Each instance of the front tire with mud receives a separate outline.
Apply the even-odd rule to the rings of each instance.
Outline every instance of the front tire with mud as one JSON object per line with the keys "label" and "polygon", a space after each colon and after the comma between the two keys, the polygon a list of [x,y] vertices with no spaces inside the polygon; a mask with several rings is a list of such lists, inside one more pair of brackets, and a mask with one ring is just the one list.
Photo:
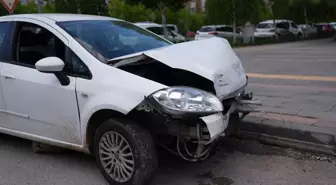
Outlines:
{"label": "front tire with mud", "polygon": [[158,161],[154,143],[151,136],[148,131],[142,128],[137,124],[125,119],[119,118],[117,119],[110,119],[102,123],[98,128],[95,134],[94,141],[94,154],[100,170],[104,177],[110,184],[117,185],[147,185],[154,175],[158,164]]}

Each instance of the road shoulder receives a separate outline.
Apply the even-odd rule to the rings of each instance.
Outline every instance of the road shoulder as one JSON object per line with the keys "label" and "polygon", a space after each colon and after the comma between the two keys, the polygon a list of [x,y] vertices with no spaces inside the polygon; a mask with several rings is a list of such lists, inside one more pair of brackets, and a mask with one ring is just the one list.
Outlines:
{"label": "road shoulder", "polygon": [[238,137],[247,138],[257,140],[263,143],[286,147],[290,147],[306,151],[324,154],[334,156],[336,156],[336,127],[328,127],[316,126],[319,125],[336,125],[336,123],[321,123],[325,121],[310,117],[305,117],[281,114],[267,113],[252,114],[248,116],[242,121]]}

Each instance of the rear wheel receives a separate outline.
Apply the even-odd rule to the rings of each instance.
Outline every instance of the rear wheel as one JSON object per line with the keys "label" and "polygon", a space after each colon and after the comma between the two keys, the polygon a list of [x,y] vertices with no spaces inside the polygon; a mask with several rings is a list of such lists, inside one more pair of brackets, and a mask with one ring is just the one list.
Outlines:
{"label": "rear wheel", "polygon": [[148,183],[152,178],[158,163],[154,143],[149,133],[138,125],[125,119],[110,119],[100,125],[96,132],[94,140],[94,154],[100,170],[105,178],[110,184],[117,185],[143,185]]}

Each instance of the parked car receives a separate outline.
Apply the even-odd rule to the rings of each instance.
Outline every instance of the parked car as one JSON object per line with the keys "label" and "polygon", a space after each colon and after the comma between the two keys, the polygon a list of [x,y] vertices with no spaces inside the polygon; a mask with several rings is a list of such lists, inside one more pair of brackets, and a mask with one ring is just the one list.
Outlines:
{"label": "parked car", "polygon": [[318,28],[317,29],[317,36],[322,38],[326,38],[331,37],[334,35],[335,31],[334,27],[329,23],[316,23],[318,24],[314,24],[314,27]]}
{"label": "parked car", "polygon": [[186,37],[189,37],[190,39],[190,37],[194,38],[196,34],[195,32],[189,31],[188,31],[186,35],[188,36]]}
{"label": "parked car", "polygon": [[257,24],[256,29],[254,36],[258,38],[277,37],[275,38],[284,37],[288,37],[293,36],[297,39],[300,39],[303,34],[303,32],[301,28],[296,25],[293,21],[287,20],[275,20],[276,26],[276,28],[274,24],[274,20],[266,20]]}
{"label": "parked car", "polygon": [[302,29],[303,32],[303,35],[306,37],[311,38],[315,37],[317,34],[317,28],[315,27],[311,24],[302,24],[298,26]]}
{"label": "parked car", "polygon": [[333,22],[329,23],[334,29],[335,31],[336,29],[336,22]]}
{"label": "parked car", "polygon": [[186,160],[195,162],[205,160],[217,145],[236,128],[240,120],[239,113],[245,114],[255,110],[250,106],[256,103],[252,99],[252,95],[245,92],[248,80],[241,62],[225,39],[217,38],[175,44],[147,30],[125,21],[108,17],[73,14],[19,14],[0,17],[0,61],[0,132],[45,144],[57,146],[92,154],[95,158],[102,174],[111,185],[147,185],[152,178],[158,165],[155,143]]}
{"label": "parked car", "polygon": [[174,24],[166,24],[166,27],[171,30],[178,34],[179,34],[179,32],[178,27]]}
{"label": "parked car", "polygon": [[[234,34],[233,31],[233,27],[228,25],[208,25],[200,28],[199,32],[198,30],[195,36],[195,40],[199,40],[209,38],[216,37],[220,37],[229,39],[233,39],[232,38]],[[242,38],[242,34],[238,28],[235,34],[237,39],[241,39]]]}
{"label": "parked car", "polygon": [[[163,26],[155,23],[135,23],[136,25],[146,29],[162,37],[165,37],[164,33]],[[166,39],[170,40],[171,42],[176,43],[185,42],[186,40],[187,39],[183,36],[169,29],[167,29],[167,31],[168,37]]]}

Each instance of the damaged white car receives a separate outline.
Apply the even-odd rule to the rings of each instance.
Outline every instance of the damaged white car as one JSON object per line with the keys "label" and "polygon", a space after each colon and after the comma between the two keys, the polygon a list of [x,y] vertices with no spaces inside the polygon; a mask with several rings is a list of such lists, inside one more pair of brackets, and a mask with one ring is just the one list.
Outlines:
{"label": "damaged white car", "polygon": [[255,110],[253,105],[252,94],[246,94],[247,77],[240,61],[227,41],[221,38],[215,38],[178,44],[174,44],[144,29],[124,21],[106,17],[83,15],[55,14],[23,14],[0,17],[0,56],[0,132],[32,140],[39,143],[67,148],[95,155],[99,167],[106,180],[111,184],[143,185],[148,183],[153,176],[158,164],[156,145],[160,146],[188,161],[198,161],[207,159],[214,146],[238,126],[241,117]]}

